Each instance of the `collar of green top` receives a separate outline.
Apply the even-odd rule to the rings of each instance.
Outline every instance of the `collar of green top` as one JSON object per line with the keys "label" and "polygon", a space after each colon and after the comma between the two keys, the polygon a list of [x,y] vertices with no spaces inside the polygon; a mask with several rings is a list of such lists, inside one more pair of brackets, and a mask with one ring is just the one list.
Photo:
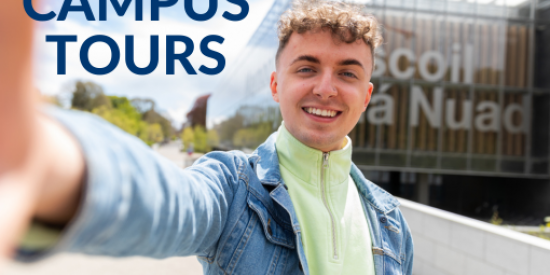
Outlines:
{"label": "collar of green top", "polygon": [[[321,170],[323,167],[323,158],[324,154],[321,150],[314,149],[303,144],[288,132],[283,122],[279,129],[276,144],[277,153],[279,158],[279,164],[286,168],[290,173],[304,181],[313,184],[320,182]],[[327,184],[338,184],[346,182],[350,173],[351,163],[352,144],[350,139],[346,136],[347,141],[343,149],[328,152],[328,158],[327,163],[329,171]]]}

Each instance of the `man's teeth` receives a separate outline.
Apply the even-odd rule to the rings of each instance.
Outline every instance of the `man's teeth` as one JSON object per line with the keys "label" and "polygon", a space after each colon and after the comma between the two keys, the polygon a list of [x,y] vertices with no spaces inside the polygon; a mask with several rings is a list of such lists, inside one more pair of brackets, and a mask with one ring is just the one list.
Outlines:
{"label": "man's teeth", "polygon": [[335,117],[337,113],[337,111],[325,110],[318,109],[309,107],[304,109],[309,113],[312,114],[319,116],[326,117]]}

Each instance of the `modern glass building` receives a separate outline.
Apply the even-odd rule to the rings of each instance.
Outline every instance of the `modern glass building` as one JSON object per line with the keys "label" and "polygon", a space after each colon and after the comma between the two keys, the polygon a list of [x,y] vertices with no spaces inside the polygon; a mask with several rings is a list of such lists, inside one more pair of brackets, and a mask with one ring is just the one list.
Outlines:
{"label": "modern glass building", "polygon": [[[449,0],[371,0],[360,3],[369,13],[373,13],[383,25],[384,44],[376,51],[374,71],[372,81],[376,87],[369,107],[351,134],[354,146],[353,160],[369,178],[394,194],[471,216],[483,218],[497,213],[513,222],[533,224],[542,216],[550,216],[550,183],[549,138],[550,128],[550,1],[534,0],[453,1]],[[217,129],[224,148],[253,149],[278,127],[281,120],[277,105],[271,98],[268,84],[270,74],[275,68],[274,56],[278,45],[276,26],[277,18],[291,5],[289,0],[275,0],[272,7],[240,56],[239,62],[208,101],[208,125]]]}

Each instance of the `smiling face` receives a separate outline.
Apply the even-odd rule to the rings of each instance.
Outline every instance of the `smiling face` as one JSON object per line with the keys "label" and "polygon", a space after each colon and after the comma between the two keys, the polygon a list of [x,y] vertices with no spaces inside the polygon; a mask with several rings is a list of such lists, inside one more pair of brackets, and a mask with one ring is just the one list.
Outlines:
{"label": "smiling face", "polygon": [[307,31],[303,34],[293,33],[279,57],[276,70],[271,76],[271,88],[273,99],[280,104],[281,113],[286,127],[291,134],[305,145],[325,152],[341,149],[346,135],[352,130],[369,103],[373,87],[370,81],[372,70],[372,58],[370,47],[361,39],[349,44],[335,39],[329,30]]}

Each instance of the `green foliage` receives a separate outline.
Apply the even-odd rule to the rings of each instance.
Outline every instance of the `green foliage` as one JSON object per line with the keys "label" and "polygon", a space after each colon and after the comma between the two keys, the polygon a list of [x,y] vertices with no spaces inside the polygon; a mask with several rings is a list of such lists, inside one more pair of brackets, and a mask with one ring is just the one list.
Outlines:
{"label": "green foliage", "polygon": [[145,141],[150,145],[154,143],[162,142],[164,139],[164,137],[161,125],[157,124],[158,123],[153,124],[149,124],[145,123],[146,126],[144,127],[140,133],[140,139],[144,140]]}
{"label": "green foliage", "polygon": [[227,119],[220,124],[215,127],[220,130],[218,132],[221,140],[233,140],[233,138],[235,134],[239,129],[243,128],[244,120],[244,116],[237,112],[234,116]]}
{"label": "green foliage", "polygon": [[102,106],[92,110],[92,114],[93,113],[99,116],[117,126],[123,130],[133,135],[138,136],[141,128],[143,127],[141,120],[135,118],[121,110],[107,107],[108,106]]}
{"label": "green foliage", "polygon": [[255,125],[246,128],[240,129],[234,134],[233,139],[233,145],[237,147],[246,148],[255,148],[267,139],[272,132],[272,122],[262,122]]}
{"label": "green foliage", "polygon": [[216,125],[214,127],[219,137],[219,147],[226,148],[243,148],[243,147],[251,149],[255,148],[263,142],[275,130],[273,127],[280,124],[282,119],[278,107],[273,106],[268,108],[248,105],[240,107],[235,114]]}
{"label": "green foliage", "polygon": [[182,134],[181,139],[183,143],[184,148],[189,148],[189,147],[193,142],[194,144],[194,133],[193,128],[189,127],[187,127],[183,130]]}
{"label": "green foliage", "polygon": [[160,124],[164,137],[168,138],[170,137],[175,138],[175,131],[170,121],[160,114],[155,110],[155,102],[150,99],[146,99],[136,98],[131,100],[131,104],[137,109],[140,114],[142,114],[142,119],[146,122],[150,124]]}
{"label": "green foliage", "polygon": [[170,137],[174,137],[175,135],[175,131],[170,121],[163,116],[158,113],[153,109],[151,109],[144,113],[143,112],[142,118],[144,121],[150,124],[158,124],[163,134],[163,136],[168,138]]}
{"label": "green foliage", "polygon": [[110,100],[104,95],[102,87],[92,82],[87,82],[77,81],[74,88],[73,93],[73,97],[71,102],[72,108],[90,112],[94,109],[105,105],[110,106]]}
{"label": "green foliage", "polygon": [[200,125],[196,125],[194,128],[194,146],[195,152],[206,153],[210,151],[211,151],[211,147],[208,146],[207,139],[207,133],[204,127]]}
{"label": "green foliage", "polygon": [[220,139],[218,133],[215,129],[209,129],[207,133],[207,145],[211,148],[217,147],[219,145],[220,141]]}
{"label": "green foliage", "polygon": [[159,142],[173,135],[173,129],[170,122],[159,114],[154,110],[154,102],[151,100],[141,100],[144,102],[151,102],[151,108],[145,111],[145,113],[139,112],[144,109],[137,108],[133,105],[134,101],[130,101],[127,97],[105,96],[101,87],[95,83],[78,81],[75,85],[72,102],[72,108],[81,110],[91,112],[101,117],[125,131],[139,138],[149,145]]}
{"label": "green foliage", "polygon": [[499,217],[498,211],[495,211],[489,222],[492,224],[497,225],[501,225],[503,223],[503,219]]}
{"label": "green foliage", "polygon": [[522,233],[524,233],[537,237],[548,240],[550,240],[550,232],[549,232],[545,229],[548,227],[544,225],[540,225],[538,229],[539,230],[522,231]]}

